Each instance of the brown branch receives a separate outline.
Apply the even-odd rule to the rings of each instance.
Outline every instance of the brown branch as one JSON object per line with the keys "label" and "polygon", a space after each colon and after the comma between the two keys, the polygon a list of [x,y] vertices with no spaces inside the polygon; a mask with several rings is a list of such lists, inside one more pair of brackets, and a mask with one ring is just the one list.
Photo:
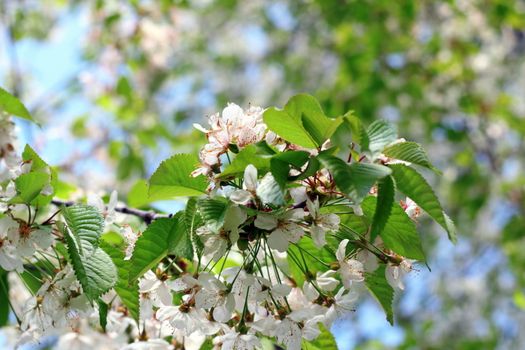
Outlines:
{"label": "brown branch", "polygon": [[[152,211],[146,211],[134,208],[123,206],[120,207],[116,207],[115,210],[117,212],[129,215],[132,215],[140,218],[148,225],[154,220],[160,218],[170,218],[174,215],[170,214],[163,214]],[[51,203],[59,207],[63,206],[68,207],[77,203],[70,201],[64,201],[56,199],[52,199]]]}

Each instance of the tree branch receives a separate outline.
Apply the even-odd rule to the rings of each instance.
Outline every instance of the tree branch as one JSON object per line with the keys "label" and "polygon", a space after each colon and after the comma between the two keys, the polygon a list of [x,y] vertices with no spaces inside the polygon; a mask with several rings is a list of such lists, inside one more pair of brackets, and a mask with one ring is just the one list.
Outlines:
{"label": "tree branch", "polygon": [[[171,218],[173,214],[162,214],[152,211],[146,211],[134,208],[123,206],[115,207],[115,211],[121,213],[135,216],[140,218],[148,225],[154,220],[160,218]],[[77,203],[70,201],[64,201],[56,199],[52,199],[51,203],[59,207],[63,206],[68,207]]]}

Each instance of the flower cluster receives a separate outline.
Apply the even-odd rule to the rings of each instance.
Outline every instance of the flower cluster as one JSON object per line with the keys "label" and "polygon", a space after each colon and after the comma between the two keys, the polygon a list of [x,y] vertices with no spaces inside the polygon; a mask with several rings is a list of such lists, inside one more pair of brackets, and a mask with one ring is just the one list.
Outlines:
{"label": "flower cluster", "polygon": [[[20,343],[37,342],[56,334],[58,349],[200,349],[204,342],[216,349],[260,350],[263,338],[291,350],[298,350],[320,336],[331,337],[328,331],[336,320],[355,310],[358,301],[368,289],[388,312],[394,289],[404,290],[403,280],[415,261],[425,259],[414,224],[421,213],[420,205],[429,209],[428,196],[421,197],[417,191],[407,191],[406,178],[427,185],[412,167],[412,162],[433,169],[419,145],[399,139],[393,127],[381,121],[366,129],[355,120],[326,117],[310,95],[297,95],[283,110],[254,107],[245,110],[231,103],[221,113],[211,116],[209,129],[195,126],[206,134],[208,142],[200,152],[200,165],[187,162],[195,158],[180,155],[163,162],[150,180],[149,191],[157,191],[156,197],[190,196],[185,209],[174,215],[163,215],[119,206],[117,192],[112,192],[105,201],[93,194],[82,198],[87,204],[52,201],[56,180],[55,174],[31,148],[25,148],[23,161],[4,151],[12,175],[0,182],[3,190],[13,192],[0,200],[3,204],[0,224],[0,272],[9,271],[10,305],[19,320]],[[354,142],[329,139],[341,125],[357,127],[368,141],[359,148]],[[415,195],[396,204],[395,187]],[[434,210],[431,215],[442,225],[451,221],[444,214],[436,219]],[[147,221],[142,224],[130,220],[128,215],[135,215]],[[32,295],[13,292],[26,286]],[[400,239],[400,229],[407,238]]]}

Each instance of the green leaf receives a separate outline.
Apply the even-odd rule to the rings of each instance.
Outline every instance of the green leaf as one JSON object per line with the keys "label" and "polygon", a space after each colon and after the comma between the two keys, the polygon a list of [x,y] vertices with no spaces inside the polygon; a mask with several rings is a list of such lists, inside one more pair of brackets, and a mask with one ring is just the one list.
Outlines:
{"label": "green leaf", "polygon": [[204,222],[212,231],[218,232],[223,225],[227,211],[230,205],[230,203],[226,198],[222,197],[216,197],[214,198],[205,198],[198,201],[198,208]]}
{"label": "green leaf", "polygon": [[100,247],[108,254],[117,268],[118,278],[114,287],[115,291],[124,305],[126,306],[131,316],[138,322],[139,320],[139,290],[137,281],[130,283],[129,280],[129,273],[131,266],[130,260],[124,260],[125,256],[125,245],[123,241],[122,244],[113,244],[103,239],[100,243]]}
{"label": "green leaf", "polygon": [[381,265],[377,270],[372,273],[366,274],[365,279],[365,283],[367,287],[371,293],[380,304],[384,310],[386,314],[386,318],[391,325],[393,325],[393,311],[392,306],[394,294],[394,291],[386,279],[385,272],[386,265]]}
{"label": "green leaf", "polygon": [[[398,204],[391,206],[391,213],[386,222],[383,229],[380,233],[380,235],[386,248],[390,249],[396,253],[411,259],[425,261],[425,256],[415,224]],[[375,216],[375,211],[377,200],[373,197],[367,197],[361,206],[366,217],[369,219]]]}
{"label": "green leaf", "polygon": [[370,188],[374,185],[376,181],[389,175],[392,171],[387,167],[378,164],[356,163],[349,165],[339,158],[328,155],[320,155],[319,159],[324,166],[328,169],[334,178],[336,184],[339,189],[353,199],[356,203],[360,203],[369,192]]}
{"label": "green leaf", "polygon": [[389,123],[383,120],[377,120],[370,125],[366,130],[365,137],[362,136],[362,141],[361,146],[363,151],[367,153],[371,159],[375,159],[383,150],[387,146],[397,140],[397,130]]}
{"label": "green leaf", "polygon": [[415,202],[420,207],[425,211],[447,231],[449,239],[455,243],[457,240],[455,227],[452,221],[444,212],[438,199],[430,185],[426,181],[423,176],[418,173],[415,169],[401,164],[392,164],[388,166],[392,169],[392,175],[395,180],[397,189]]}
{"label": "green leaf", "polygon": [[91,301],[95,300],[114,286],[117,280],[117,270],[111,259],[102,249],[98,248],[99,238],[102,232],[104,224],[104,220],[99,212],[96,208],[85,205],[76,205],[61,210],[67,225],[67,229],[63,232],[67,245],[69,257],[77,278],[81,284],[86,295]]}
{"label": "green leaf", "polygon": [[103,300],[99,299],[97,301],[99,312],[99,322],[104,332],[106,331],[107,320],[108,310],[108,304],[106,304]]}
{"label": "green leaf", "polygon": [[191,197],[186,204],[186,208],[184,212],[184,218],[186,226],[190,236],[191,242],[195,249],[198,253],[202,252],[203,246],[201,240],[197,237],[195,233],[197,228],[203,225],[203,220],[198,210],[197,201],[196,197]]}
{"label": "green leaf", "polygon": [[13,115],[34,122],[36,121],[32,117],[27,109],[19,100],[19,99],[12,95],[8,92],[2,88],[0,88],[0,113],[4,112],[10,115]]}
{"label": "green leaf", "polygon": [[387,176],[378,182],[378,190],[377,205],[375,209],[374,215],[370,231],[370,241],[374,242],[376,237],[381,233],[389,218],[395,198],[395,187],[394,182],[391,176]]}
{"label": "green leaf", "polygon": [[222,179],[228,178],[235,177],[243,174],[247,166],[251,164],[257,168],[260,174],[267,172],[270,168],[270,157],[267,155],[259,155],[256,145],[249,145],[241,150],[235,157],[231,164],[227,165],[224,170],[218,177]]}
{"label": "green leaf", "polygon": [[[309,237],[304,237],[296,244],[290,244],[288,248],[288,256],[287,258],[291,276],[292,276],[299,287],[303,285],[305,278],[303,270],[308,269],[308,271],[314,275],[319,271],[324,272],[326,269],[326,265],[336,260],[335,255],[330,250],[325,247],[319,249]],[[325,263],[323,265],[319,260]]]}
{"label": "green leaf", "polygon": [[15,184],[18,195],[11,199],[10,203],[23,204],[21,203],[30,204],[38,196],[43,189],[49,182],[49,175],[44,173],[38,172],[29,172],[21,175],[15,179]]}
{"label": "green leaf", "polygon": [[387,157],[404,161],[408,162],[428,168],[435,171],[439,173],[439,172],[431,163],[424,149],[418,143],[412,142],[401,142],[392,145],[384,149],[383,152]]}
{"label": "green leaf", "polygon": [[286,152],[280,153],[272,157],[270,163],[272,175],[279,185],[284,188],[288,180],[290,169],[293,168],[299,170],[308,160],[310,156],[309,152],[303,151],[288,151]]}
{"label": "green leaf", "polygon": [[291,98],[282,110],[274,108],[270,108],[265,111],[263,118],[268,128],[287,141],[307,148],[316,148],[320,146],[333,134],[337,127],[342,122],[341,118],[334,120],[326,117],[321,107],[316,99],[312,96],[305,94],[299,94]]}
{"label": "green leaf", "polygon": [[205,193],[207,186],[207,181],[205,177],[201,175],[193,178],[191,174],[195,169],[199,161],[196,156],[185,154],[178,154],[162,162],[149,180],[149,195],[157,200],[164,199],[172,199],[179,196],[197,196]]}
{"label": "green leaf", "polygon": [[156,265],[167,256],[170,250],[176,251],[181,241],[190,238],[182,232],[183,225],[181,225],[180,220],[183,220],[183,211],[171,218],[160,218],[153,221],[137,240],[134,249],[130,262],[129,282],[135,281]]}
{"label": "green leaf", "polygon": [[50,166],[30,147],[27,143],[22,154],[23,161],[26,162],[31,162],[31,171],[45,170]]}
{"label": "green leaf", "polygon": [[172,218],[176,220],[176,222],[169,237],[168,244],[168,254],[173,254],[179,257],[183,257],[190,260],[193,259],[193,247],[191,239],[191,234],[190,227],[188,227],[184,211],[180,211]]}
{"label": "green leaf", "polygon": [[94,300],[111,289],[115,284],[117,280],[117,270],[110,257],[101,249],[97,248],[90,254],[85,255],[80,253],[73,234],[66,232],[65,236],[71,263],[75,272],[76,277],[81,284],[84,292],[90,301]]}
{"label": "green leaf", "polygon": [[79,255],[86,256],[93,252],[98,246],[99,238],[103,231],[104,225],[104,220],[97,208],[87,205],[75,205],[73,206],[62,208],[62,214],[70,231],[73,235]]}
{"label": "green leaf", "polygon": [[56,170],[52,169],[29,145],[26,145],[22,154],[23,161],[26,163],[31,163],[31,173],[38,172],[46,175],[48,180],[46,184],[49,183],[53,189],[53,193],[46,195],[40,194],[33,200],[31,204],[37,206],[43,207],[51,202],[58,186],[58,176]]}
{"label": "green leaf", "polygon": [[319,328],[321,332],[317,338],[312,341],[308,341],[304,340],[302,342],[302,350],[338,350],[337,344],[334,337],[331,332],[327,329],[319,322]]}
{"label": "green leaf", "polygon": [[0,301],[1,299],[0,308],[0,327],[3,327],[7,325],[9,320],[10,307],[8,302],[9,298],[9,285],[7,277],[7,273],[0,268]]}

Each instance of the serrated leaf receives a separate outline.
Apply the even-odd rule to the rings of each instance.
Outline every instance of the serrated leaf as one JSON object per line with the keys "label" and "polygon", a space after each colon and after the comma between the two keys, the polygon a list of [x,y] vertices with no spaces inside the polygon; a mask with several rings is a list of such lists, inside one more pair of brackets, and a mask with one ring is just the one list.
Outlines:
{"label": "serrated leaf", "polygon": [[97,209],[91,206],[83,205],[77,205],[62,209],[62,214],[68,227],[63,232],[67,245],[69,257],[77,278],[81,284],[84,292],[89,300],[93,301],[113,287],[117,280],[117,270],[111,259],[102,249],[98,248],[99,238],[103,230],[104,222],[102,216]]}
{"label": "serrated leaf", "polygon": [[365,133],[361,136],[362,141],[361,146],[362,150],[368,154],[371,159],[374,159],[382,152],[384,148],[392,143],[397,140],[397,131],[394,126],[387,122],[383,120],[378,120],[370,124]]}
{"label": "serrated leaf", "polygon": [[241,150],[235,157],[231,163],[232,164],[227,165],[218,177],[222,179],[238,176],[243,174],[247,166],[251,164],[258,169],[259,174],[262,174],[266,172],[270,169],[270,157],[267,155],[259,155],[256,145],[249,145]]}
{"label": "serrated leaf", "polygon": [[337,344],[334,337],[331,332],[327,329],[320,323],[319,328],[321,332],[317,338],[312,341],[308,341],[304,340],[302,342],[302,350],[338,350]]}
{"label": "serrated leaf", "polygon": [[[380,234],[386,248],[390,249],[396,253],[408,258],[423,261],[425,260],[425,256],[415,224],[398,204],[394,204],[391,209],[391,213]],[[374,215],[377,199],[373,197],[367,197],[361,206],[366,217],[369,221]]]}
{"label": "serrated leaf", "polygon": [[87,256],[95,250],[98,246],[99,238],[103,231],[104,225],[104,220],[97,208],[87,205],[75,205],[73,206],[63,208],[62,214],[70,231],[71,231],[80,255]]}
{"label": "serrated leaf", "polygon": [[389,218],[395,198],[395,187],[394,182],[391,176],[387,176],[378,182],[378,190],[377,205],[375,209],[374,215],[370,231],[370,241],[374,242],[376,237],[381,233]]}
{"label": "serrated leaf", "polygon": [[181,196],[198,196],[206,193],[207,181],[205,177],[201,175],[194,177],[191,174],[199,163],[198,159],[195,155],[182,154],[178,154],[162,162],[149,180],[149,195],[157,200],[166,199],[172,199]]}
{"label": "serrated leaf", "polygon": [[349,165],[339,158],[327,155],[320,155],[319,159],[324,166],[328,169],[334,178],[336,184],[339,189],[346,194],[357,203],[360,203],[369,192],[370,188],[374,185],[376,181],[384,177],[388,176],[391,172],[389,168],[378,164],[354,163]]}
{"label": "serrated leaf", "polygon": [[185,233],[180,231],[184,227],[180,222],[183,218],[183,212],[179,212],[173,218],[159,218],[152,222],[137,240],[134,249],[133,254],[131,258],[129,278],[130,282],[135,281],[165,258],[171,250],[175,251],[182,240],[189,239]]}
{"label": "serrated leaf", "polygon": [[444,212],[438,199],[430,185],[426,181],[423,176],[418,173],[415,169],[401,164],[392,164],[388,166],[392,169],[392,175],[395,180],[397,189],[411,199],[426,212],[447,231],[450,240],[455,243],[457,240],[455,227],[452,221]]}
{"label": "serrated leaf", "polygon": [[439,171],[432,165],[430,160],[427,154],[423,148],[418,143],[412,142],[400,142],[387,147],[383,150],[383,154],[388,157],[408,162],[428,168],[435,171],[439,173]]}
{"label": "serrated leaf", "polygon": [[376,300],[379,302],[385,312],[387,321],[392,325],[394,321],[393,318],[393,311],[392,306],[394,294],[394,291],[386,279],[385,272],[386,265],[381,265],[377,270],[372,273],[366,274],[365,279],[365,283],[367,287]]}
{"label": "serrated leaf", "polygon": [[100,247],[102,249],[108,254],[117,268],[118,278],[114,287],[115,291],[124,305],[126,306],[131,316],[138,322],[140,309],[139,306],[139,290],[137,281],[130,283],[129,280],[129,273],[131,266],[130,260],[124,260],[125,256],[125,249],[124,245],[115,245],[110,243],[105,240],[101,240]]}
{"label": "serrated leaf", "polygon": [[71,263],[75,272],[76,277],[81,284],[84,292],[90,301],[94,300],[111,289],[117,281],[117,270],[110,257],[100,248],[96,248],[92,253],[84,255],[80,253],[74,237],[72,233],[65,231],[65,236],[68,247],[68,251]]}
{"label": "serrated leaf", "polygon": [[190,260],[193,259],[193,248],[191,240],[191,236],[190,227],[187,226],[186,222],[185,213],[184,211],[180,211],[172,218],[177,220],[172,231],[169,237],[168,244],[168,254],[172,254],[178,257],[182,257]]}
{"label": "serrated leaf", "polygon": [[20,100],[2,88],[0,88],[0,113],[4,113],[22,118],[30,121],[35,122],[28,110]]}
{"label": "serrated leaf", "polygon": [[229,207],[230,203],[226,198],[222,197],[217,197],[213,198],[205,198],[198,201],[198,208],[202,218],[204,222],[211,230],[216,232],[223,226],[226,214]]}
{"label": "serrated leaf", "polygon": [[324,112],[316,99],[312,96],[305,94],[299,94],[291,98],[282,110],[274,108],[270,108],[265,111],[263,118],[268,128],[287,141],[308,148],[316,148],[322,145],[331,135],[336,130],[337,126],[341,123],[342,119],[333,120],[325,116]]}
{"label": "serrated leaf", "polygon": [[41,193],[32,200],[31,204],[33,205],[42,207],[49,204],[53,198],[58,184],[58,177],[57,172],[46,163],[27,143],[22,154],[22,158],[25,163],[31,163],[30,173],[36,172],[44,174],[47,178],[46,187],[48,183],[54,192],[47,195],[41,194]]}

